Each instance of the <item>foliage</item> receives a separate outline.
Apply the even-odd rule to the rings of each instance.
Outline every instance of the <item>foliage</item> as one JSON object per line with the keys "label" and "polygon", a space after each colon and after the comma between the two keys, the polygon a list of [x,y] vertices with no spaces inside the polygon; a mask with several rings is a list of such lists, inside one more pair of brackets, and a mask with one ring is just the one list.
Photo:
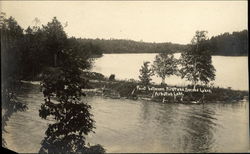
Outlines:
{"label": "foliage", "polygon": [[[182,102],[185,101],[189,102],[190,101],[196,101],[202,98],[203,101],[212,103],[216,101],[227,102],[239,101],[243,99],[244,99],[245,96],[249,96],[247,91],[243,91],[235,90],[213,87],[209,87],[202,85],[198,85],[197,84],[196,89],[202,88],[200,89],[211,89],[212,93],[206,93],[204,96],[202,93],[198,92],[184,92],[184,94],[183,101],[180,100],[181,96],[176,96],[176,101]],[[133,98],[133,99],[137,97],[137,96],[142,97],[151,97],[153,92],[154,91],[150,91],[146,90],[144,91],[135,90],[137,86],[140,83],[136,82],[131,82],[123,80],[117,81],[113,82],[106,81],[98,82],[90,82],[91,87],[100,88],[106,87],[104,88],[108,90],[107,91],[106,95],[109,96],[109,93],[117,93],[121,96],[119,97]],[[167,87],[178,88],[187,88],[191,89],[195,86],[191,85],[186,85],[188,86],[169,86]],[[154,101],[158,101],[162,102],[162,97],[164,96],[160,96],[152,99]],[[165,99],[168,100],[172,102],[174,101],[173,96],[165,96]],[[158,84],[154,84],[153,87],[160,88],[164,88],[166,87]],[[133,94],[134,89],[135,91]]]}
{"label": "foliage", "polygon": [[136,88],[137,84],[137,83],[132,82],[128,82],[124,81],[126,82],[119,82],[115,85],[113,89],[117,91],[121,97],[131,97],[132,95],[132,91]]}
{"label": "foliage", "polygon": [[[39,115],[45,119],[52,117],[57,121],[55,124],[50,124],[46,132],[46,136],[42,142],[42,147],[40,150],[41,153],[46,152],[58,153],[59,152],[78,152],[94,150],[100,152],[104,152],[104,149],[98,145],[92,147],[85,146],[85,135],[94,130],[94,121],[89,111],[91,107],[86,102],[82,102],[81,97],[85,95],[80,90],[86,86],[86,81],[81,77],[82,69],[89,69],[91,66],[91,60],[88,59],[92,53],[88,48],[83,50],[84,46],[78,44],[76,40],[69,40],[60,22],[55,18],[45,26],[41,28],[39,26],[29,27],[24,31],[12,17],[7,19],[1,12],[1,39],[1,59],[2,85],[1,89],[2,97],[2,106],[4,110],[2,129],[6,126],[6,122],[13,112],[23,111],[27,108],[26,104],[19,103],[15,95],[15,89],[19,87],[20,80],[25,79],[32,79],[38,73],[44,72],[42,84],[45,103],[41,105],[41,109],[39,111]],[[91,54],[85,54],[81,52],[90,53]]]}
{"label": "foliage", "polygon": [[[6,71],[3,73],[7,76],[16,76],[21,79],[28,80],[32,80],[43,71],[46,67],[50,67],[59,65],[63,63],[62,58],[62,54],[63,50],[70,50],[74,52],[87,61],[88,61],[89,66],[85,69],[90,68],[92,60],[91,57],[97,54],[100,55],[102,54],[102,49],[97,45],[90,43],[85,44],[80,42],[78,39],[72,37],[67,39],[67,34],[65,33],[64,28],[58,19],[54,17],[51,22],[49,22],[45,25],[40,26],[37,24],[33,26],[29,26],[27,29],[23,30],[13,17],[6,18],[3,12],[0,20],[3,21],[0,25],[1,29],[1,36],[2,40],[1,47],[2,61],[2,68]],[[39,23],[39,19],[36,18],[35,21]]]}
{"label": "foliage", "polygon": [[212,64],[212,60],[211,53],[208,49],[206,39],[207,41],[206,31],[196,31],[196,33],[191,42],[192,43],[189,47],[189,49],[182,53],[181,56],[181,66],[180,73],[182,78],[185,78],[190,81],[195,85],[200,81],[201,82],[206,84],[215,79],[215,69]]}
{"label": "foliage", "polygon": [[[81,76],[81,72],[80,68],[82,68],[86,66],[85,62],[81,58],[77,58],[75,54],[74,56],[71,51],[64,51],[62,54],[64,64],[60,67],[54,68],[46,73],[42,82],[43,92],[45,99],[45,103],[41,105],[41,109],[39,111],[39,117],[46,119],[51,115],[57,122],[54,124],[50,124],[46,132],[46,136],[42,142],[42,148],[40,149],[40,153],[48,152],[49,153],[62,153],[60,152],[67,153],[83,152],[89,149],[85,144],[85,136],[95,128],[94,124],[94,120],[92,119],[92,115],[89,111],[91,107],[85,102],[81,101],[81,97],[85,95],[81,91],[85,86],[84,80]],[[104,151],[103,147],[99,148],[100,152]]]}
{"label": "foliage", "polygon": [[211,39],[207,41],[209,45],[209,49],[211,50],[213,55],[217,55],[236,56],[244,56],[248,55],[248,30],[244,30],[239,32],[226,33],[216,36],[211,37]]}
{"label": "foliage", "polygon": [[161,54],[156,55],[155,59],[153,63],[153,69],[154,71],[157,75],[158,76],[162,78],[162,83],[165,84],[165,78],[171,75],[173,75],[177,73],[177,68],[178,70],[177,65],[178,63],[177,59],[175,59],[173,54],[159,53]]}
{"label": "foliage", "polygon": [[50,60],[48,55],[46,51],[45,50],[45,44],[44,39],[45,41],[46,37],[41,28],[36,26],[31,27],[33,28],[29,27],[25,30],[26,34],[25,33],[23,42],[22,51],[22,58],[21,56],[22,61],[21,66],[20,66],[22,70],[22,78],[26,80],[30,80],[34,79],[36,75],[40,73],[44,67],[48,66]]}
{"label": "foliage", "polygon": [[[45,26],[43,26],[43,30],[45,35],[45,41],[44,39],[45,46],[45,50],[47,54],[47,58],[51,59],[48,61],[51,67],[52,65],[56,66],[57,64],[57,59],[60,60],[60,56],[62,51],[65,47],[66,46],[67,36],[63,28],[62,24],[58,21],[56,17],[54,17],[51,22],[47,22],[49,23]],[[51,63],[52,62],[54,63]]]}
{"label": "foliage", "polygon": [[[177,44],[168,42],[164,43],[151,43],[134,41],[130,40],[118,39],[111,39],[107,40],[103,39],[78,39],[78,41],[84,43],[82,44],[91,43],[100,47],[101,48],[103,53],[158,53],[162,52],[167,53],[172,53],[181,52],[185,51],[188,47],[188,45]],[[248,30],[242,30],[244,31],[230,33],[226,33],[216,36],[214,36],[207,40],[207,47],[212,51],[212,55],[236,56],[239,56],[244,55],[244,56],[248,55]]]}
{"label": "foliage", "polygon": [[[164,43],[151,43],[134,41],[130,40],[118,39],[111,39],[107,40],[103,39],[78,39],[78,41],[84,43],[82,44],[91,43],[100,47],[101,48],[103,53],[158,53],[162,52],[167,53],[172,53],[181,52],[185,51],[188,47],[188,45],[177,44],[168,42]],[[216,36],[212,36],[211,39],[207,39],[207,47],[212,51],[212,55],[236,56],[245,55],[243,56],[248,55],[248,30],[242,30],[244,31],[230,33],[226,33]]]}
{"label": "foliage", "polygon": [[15,19],[11,17],[7,19],[3,17],[3,19],[0,19],[4,22],[1,25],[1,66],[3,81],[5,81],[4,79],[9,77],[12,76],[14,81],[20,79],[21,73],[19,69],[17,68],[20,66],[21,62],[20,55],[21,57],[21,50],[19,47],[21,46],[23,37],[23,30],[17,23]]}
{"label": "foliage", "polygon": [[[2,115],[2,130],[5,131],[5,127],[7,124],[6,122],[8,121],[10,117],[14,112],[23,111],[27,109],[27,108],[26,104],[19,102],[16,96],[16,92],[17,90],[20,86],[20,79],[21,73],[18,67],[20,63],[21,62],[19,58],[20,54],[20,49],[17,47],[21,45],[21,41],[23,38],[22,29],[17,23],[14,18],[11,17],[7,19],[6,18],[4,14],[5,13],[1,13],[1,20],[2,22],[0,26],[1,27],[0,31],[1,39],[1,91]],[[6,143],[3,137],[2,140],[2,145],[5,147]]]}
{"label": "foliage", "polygon": [[85,71],[83,72],[82,73],[82,77],[87,79],[96,80],[105,80],[105,76],[103,74],[95,72]]}
{"label": "foliage", "polygon": [[140,71],[140,75],[139,78],[141,81],[143,85],[148,85],[152,79],[151,78],[152,74],[153,76],[153,71],[150,67],[149,69],[149,63],[151,63],[147,61],[143,63],[143,65],[139,71]]}
{"label": "foliage", "polygon": [[[18,100],[16,96],[16,89],[20,88],[20,87],[16,81],[10,78],[8,78],[6,82],[6,80],[2,82],[1,92],[2,112],[2,131],[5,132],[6,132],[5,127],[7,126],[7,122],[13,113],[22,111],[26,111],[28,109],[27,105],[19,101]],[[6,143],[3,137],[2,138],[2,146],[6,147]]]}
{"label": "foliage", "polygon": [[114,81],[115,79],[115,74],[111,74],[109,78],[110,81]]}
{"label": "foliage", "polygon": [[80,42],[85,44],[87,43],[91,43],[96,46],[99,46],[102,50],[103,53],[161,53],[159,52],[169,53],[180,52],[184,50],[186,46],[185,45],[177,44],[169,42],[163,43],[151,43],[145,42],[139,41],[141,42],[131,40],[117,39],[111,39],[107,40],[103,39],[78,39]]}

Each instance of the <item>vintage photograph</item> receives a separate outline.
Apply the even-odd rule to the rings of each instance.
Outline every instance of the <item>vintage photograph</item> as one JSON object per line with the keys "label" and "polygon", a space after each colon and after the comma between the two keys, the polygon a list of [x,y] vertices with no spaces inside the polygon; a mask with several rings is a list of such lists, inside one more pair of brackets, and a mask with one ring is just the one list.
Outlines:
{"label": "vintage photograph", "polygon": [[1,89],[2,147],[18,153],[201,153],[250,152],[249,131],[249,92],[248,59],[248,2],[243,0],[225,1],[94,1],[0,1],[1,69]]}

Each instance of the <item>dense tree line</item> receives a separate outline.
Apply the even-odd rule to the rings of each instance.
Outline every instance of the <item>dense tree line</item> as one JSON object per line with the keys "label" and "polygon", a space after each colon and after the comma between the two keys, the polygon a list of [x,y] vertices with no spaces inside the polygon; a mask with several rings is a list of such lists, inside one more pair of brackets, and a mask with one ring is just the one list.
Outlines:
{"label": "dense tree line", "polygon": [[[5,14],[1,13],[1,19],[0,23],[1,32],[0,30],[1,42],[1,87],[2,121],[2,130],[5,131],[5,127],[9,118],[14,112],[26,110],[28,107],[24,104],[19,102],[16,97],[16,91],[20,88],[20,84],[19,83],[21,71],[19,69],[20,64],[21,66],[21,61],[20,59],[22,55],[20,51],[21,51],[19,47],[22,46],[22,41],[23,35],[21,27],[19,26],[15,20],[11,17],[7,20],[8,19],[4,19],[4,15]],[[2,139],[2,145],[6,147],[6,143],[3,137]]]}
{"label": "dense tree line", "polygon": [[230,33],[226,33],[216,36],[210,38],[207,42],[209,46],[209,48],[212,52],[213,55],[217,55],[234,56],[247,56],[248,54],[248,32],[247,30],[243,30],[243,31]]}
{"label": "dense tree line", "polygon": [[[84,44],[88,44],[95,45],[100,48],[103,53],[170,53],[183,52],[188,49],[189,44],[185,45],[172,43],[168,42],[164,43],[151,43],[134,41],[130,40],[120,39],[111,39],[107,40],[103,39],[83,39],[79,38],[78,41]],[[208,49],[212,52],[212,55],[235,56],[246,56],[248,53],[248,31],[246,30],[242,30],[244,31],[230,33],[226,33],[216,36],[211,37],[211,38],[206,40],[206,45]]]}
{"label": "dense tree line", "polygon": [[80,42],[85,43],[91,43],[100,47],[101,48],[103,53],[158,53],[162,52],[169,53],[181,52],[181,51],[185,50],[185,45],[170,43],[171,42],[163,43],[151,43],[134,41],[130,40],[118,39],[112,39],[108,40],[102,39],[79,39]]}
{"label": "dense tree line", "polygon": [[68,38],[61,23],[60,23],[55,16],[50,23],[48,21],[47,25],[37,26],[30,26],[24,30],[17,22],[13,17],[6,18],[2,12],[1,21],[1,44],[2,70],[4,75],[9,76],[16,76],[20,79],[32,79],[43,70],[48,67],[55,67],[59,66],[63,64],[61,57],[62,52],[65,50],[71,50],[79,55],[86,60],[94,55],[101,55],[102,53],[100,47],[96,46],[91,43],[82,43],[75,38],[74,37]]}

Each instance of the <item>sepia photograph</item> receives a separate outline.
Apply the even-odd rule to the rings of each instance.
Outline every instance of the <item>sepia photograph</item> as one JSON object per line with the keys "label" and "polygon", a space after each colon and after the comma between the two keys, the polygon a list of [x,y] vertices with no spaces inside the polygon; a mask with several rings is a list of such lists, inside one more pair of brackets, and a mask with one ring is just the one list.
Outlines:
{"label": "sepia photograph", "polygon": [[8,0],[0,2],[1,69],[1,101],[2,147],[18,153],[216,153],[235,153],[250,152],[249,107],[248,37],[248,1],[244,0],[202,1],[196,0],[178,1],[142,1],[115,1],[111,0],[103,1],[43,1],[35,0],[21,1]]}

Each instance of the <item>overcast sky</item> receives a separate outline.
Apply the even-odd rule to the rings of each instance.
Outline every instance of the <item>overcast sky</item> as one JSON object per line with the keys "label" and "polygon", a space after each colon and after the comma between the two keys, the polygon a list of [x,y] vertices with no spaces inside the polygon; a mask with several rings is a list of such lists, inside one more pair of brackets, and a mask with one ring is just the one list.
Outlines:
{"label": "overcast sky", "polygon": [[124,39],[130,39],[138,41],[142,40],[148,42],[167,42],[180,43],[184,44],[189,43],[196,30],[207,30],[210,37],[216,35],[226,32],[240,31],[247,28],[247,1],[190,1],[160,1],[156,2],[150,1],[138,1],[134,2],[126,1],[97,1],[93,2],[89,1],[76,1],[72,2],[62,1],[19,1],[15,2],[11,1],[0,1],[1,11],[5,12],[8,17],[13,16],[22,27],[26,28],[31,24],[35,17],[39,18],[42,24],[45,24],[55,16],[63,23],[68,22],[68,26],[64,29],[69,36],[72,36],[86,38],[102,38],[107,39],[111,38]]}

